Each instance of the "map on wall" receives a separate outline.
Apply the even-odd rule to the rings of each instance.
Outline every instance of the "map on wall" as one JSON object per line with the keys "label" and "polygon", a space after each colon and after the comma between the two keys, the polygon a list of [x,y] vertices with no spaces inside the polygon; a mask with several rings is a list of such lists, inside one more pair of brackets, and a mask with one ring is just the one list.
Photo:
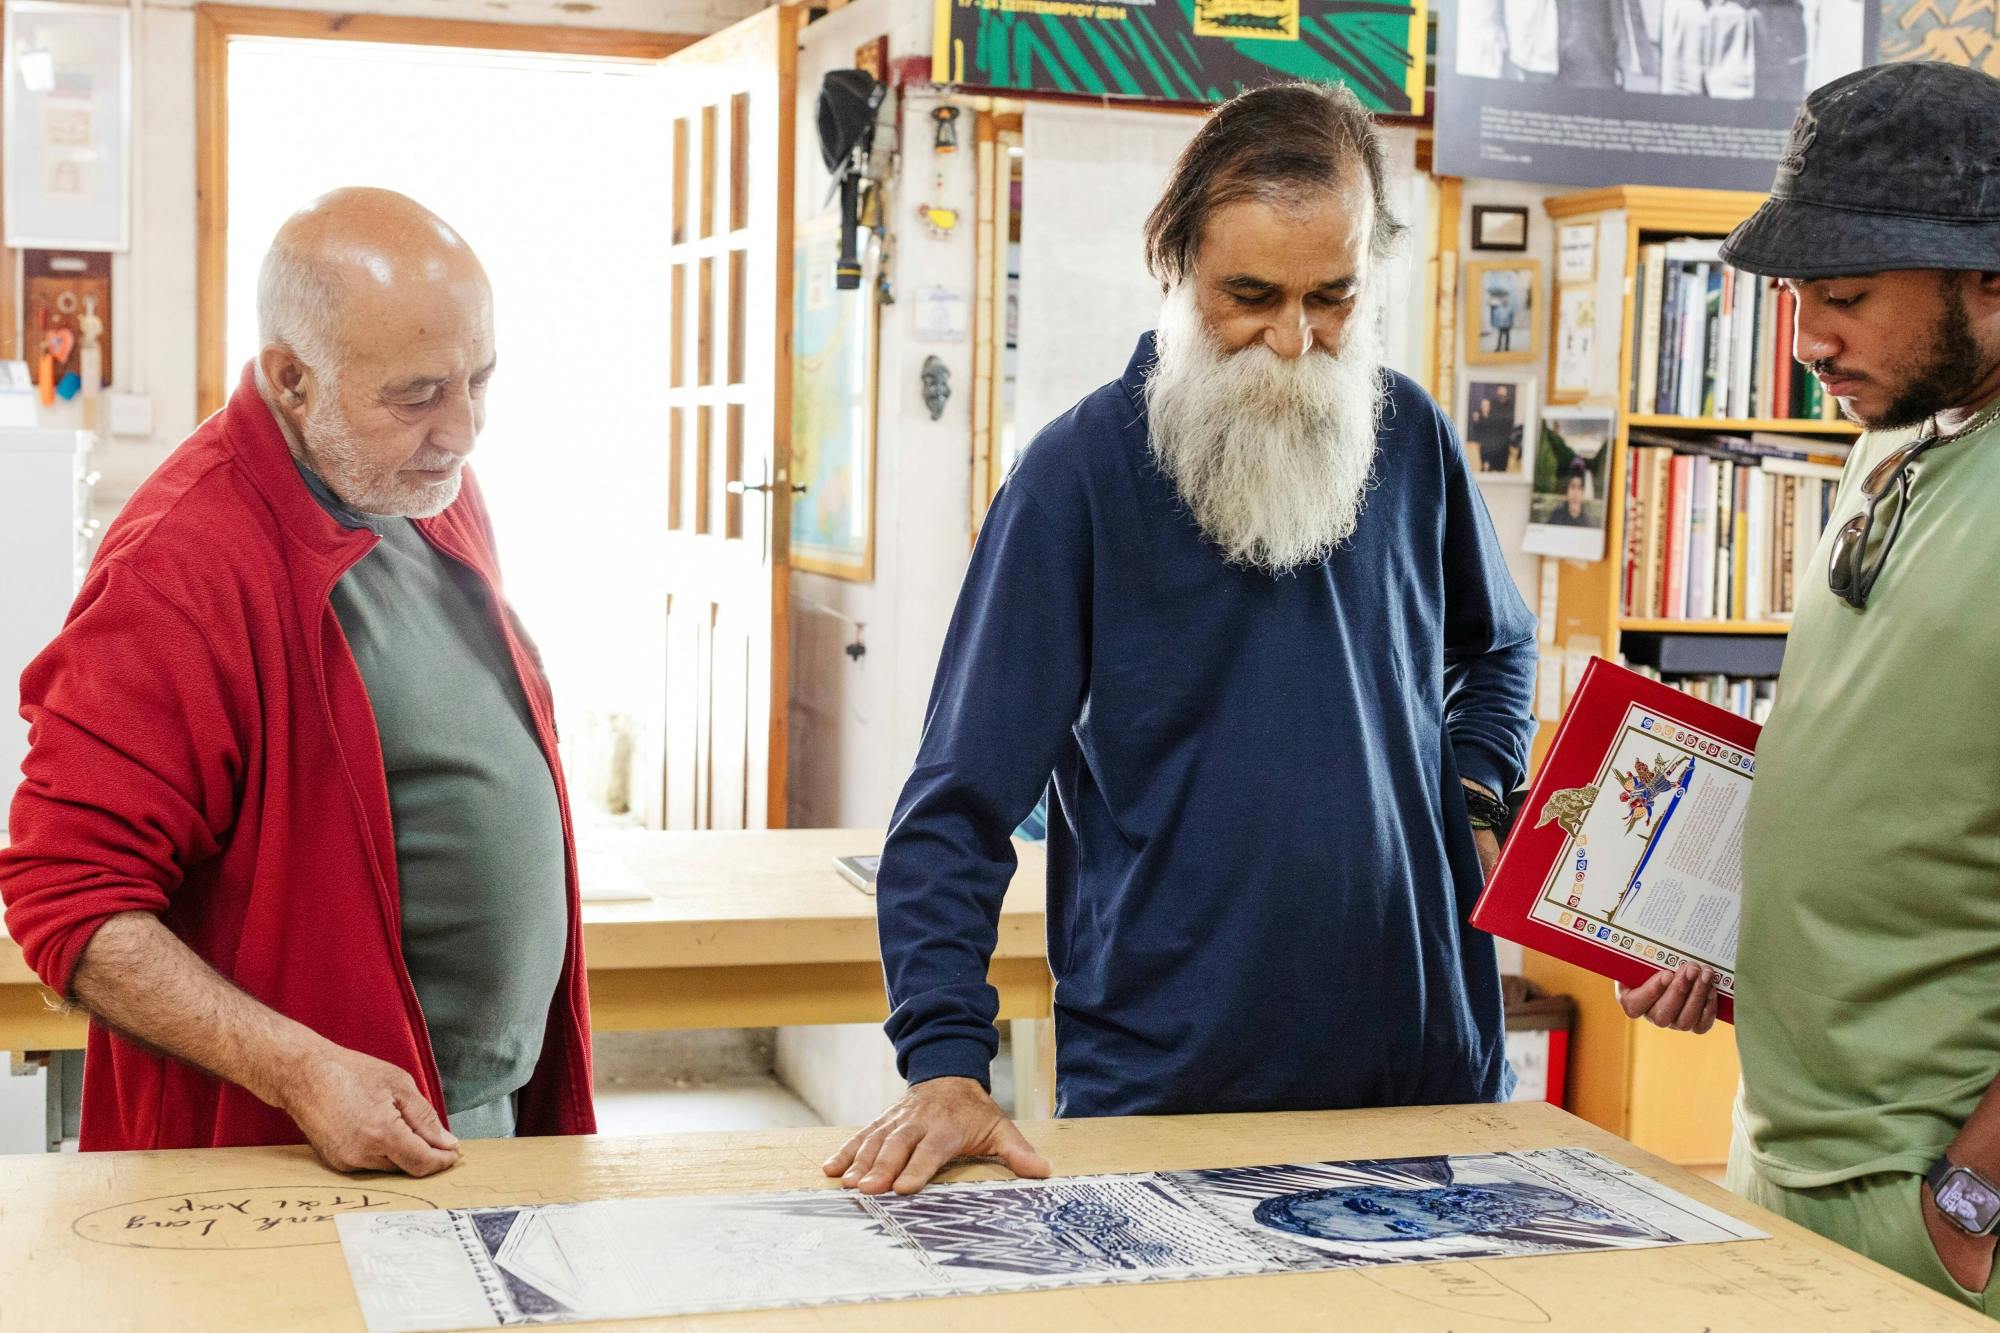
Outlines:
{"label": "map on wall", "polygon": [[938,0],[933,65],[933,81],[961,86],[1189,103],[1218,103],[1250,87],[1298,79],[1346,84],[1374,111],[1396,116],[1420,113],[1424,97],[1425,6],[1422,1],[1356,4],[1346,0],[1121,0],[1117,3],[1086,3],[1079,0]]}
{"label": "map on wall", "polygon": [[800,227],[795,243],[791,453],[793,482],[806,488],[791,495],[791,562],[795,568],[863,582],[872,579],[876,330],[874,265],[870,237],[862,235],[864,270],[859,290],[840,291],[834,286],[839,233],[836,226]]}

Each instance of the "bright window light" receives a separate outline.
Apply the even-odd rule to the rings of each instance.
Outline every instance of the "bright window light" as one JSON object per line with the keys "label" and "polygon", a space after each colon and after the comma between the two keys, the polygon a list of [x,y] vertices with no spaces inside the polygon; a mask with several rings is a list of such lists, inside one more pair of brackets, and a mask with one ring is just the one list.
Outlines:
{"label": "bright window light", "polygon": [[255,283],[262,254],[281,221],[307,201],[340,185],[381,186],[411,195],[455,227],[479,253],[495,288],[499,371],[490,389],[488,423],[472,462],[493,511],[509,595],[545,654],[569,739],[586,716],[638,712],[648,682],[638,678],[644,643],[663,613],[664,450],[669,135],[661,72],[648,62],[461,51],[352,42],[237,39],[229,47],[227,352],[233,376],[256,354]]}

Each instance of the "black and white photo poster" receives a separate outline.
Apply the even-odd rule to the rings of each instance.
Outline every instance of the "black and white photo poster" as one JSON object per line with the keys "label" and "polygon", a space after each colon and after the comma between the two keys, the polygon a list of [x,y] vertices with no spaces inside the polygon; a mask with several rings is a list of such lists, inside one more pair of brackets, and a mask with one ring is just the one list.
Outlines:
{"label": "black and white photo poster", "polygon": [[1436,106],[1438,173],[1564,185],[1630,184],[1767,191],[1794,115],[1810,89],[1875,61],[1880,10],[1859,0],[1446,0],[1440,9]]}

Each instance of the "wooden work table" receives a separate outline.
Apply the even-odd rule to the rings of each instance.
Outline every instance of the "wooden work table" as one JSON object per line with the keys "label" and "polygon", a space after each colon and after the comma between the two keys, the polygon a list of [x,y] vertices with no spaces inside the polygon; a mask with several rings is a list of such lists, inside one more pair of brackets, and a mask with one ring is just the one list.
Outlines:
{"label": "wooden work table", "polygon": [[[598,1030],[780,1026],[881,1021],[886,1015],[873,900],[835,872],[833,857],[880,852],[881,830],[770,830],[739,832],[622,832],[585,837],[579,856],[586,898],[583,909],[593,1025]],[[1039,844],[1016,843],[1021,864],[1003,909],[991,978],[1000,992],[1001,1019],[1042,1019],[1049,1016],[1052,986],[1045,959],[1044,852]],[[0,933],[0,1051],[79,1049],[86,1026],[80,1016],[55,1012],[15,944]],[[650,896],[637,900],[591,901],[594,880],[637,881]]]}
{"label": "wooden work table", "polygon": [[[1970,1311],[1542,1103],[1281,1115],[1041,1122],[1024,1127],[1060,1173],[1116,1172],[1569,1146],[1591,1148],[1772,1233],[1766,1241],[1372,1269],[592,1324],[597,1329],[859,1330],[1000,1329],[1216,1333],[1235,1328],[1412,1330],[1621,1329],[1876,1331],[1991,1327]],[[0,1158],[0,1281],[7,1327],[98,1330],[211,1328],[361,1330],[360,1314],[332,1224],[298,1204],[393,1190],[418,1208],[830,1187],[816,1165],[847,1133],[843,1129],[471,1142],[459,1167],[427,1180],[340,1177],[321,1168],[302,1147]],[[193,1216],[218,1219],[205,1233],[150,1224]],[[955,1168],[948,1178],[991,1178],[1005,1173],[986,1165]],[[188,1196],[211,1213],[173,1212]],[[249,1200],[249,1215],[223,1205]]]}

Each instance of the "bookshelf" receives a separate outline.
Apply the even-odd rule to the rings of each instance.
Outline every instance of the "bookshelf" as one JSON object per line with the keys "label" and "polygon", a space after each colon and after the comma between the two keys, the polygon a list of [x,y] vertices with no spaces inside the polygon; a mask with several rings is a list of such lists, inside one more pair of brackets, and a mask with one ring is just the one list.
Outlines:
{"label": "bookshelf", "polygon": [[[1588,654],[1619,660],[1628,636],[1714,636],[1696,642],[1697,651],[1712,643],[1720,655],[1732,642],[1770,658],[1789,626],[1784,619],[1703,618],[1683,619],[1628,614],[1625,609],[1626,513],[1632,431],[1699,436],[1766,434],[1849,442],[1859,429],[1843,421],[1697,416],[1631,412],[1642,334],[1636,327],[1644,296],[1635,282],[1643,245],[1674,238],[1721,238],[1763,203],[1762,194],[1645,187],[1622,187],[1551,197],[1544,206],[1555,227],[1596,226],[1595,267],[1589,300],[1596,330],[1618,333],[1594,348],[1584,406],[1612,409],[1619,414],[1607,484],[1606,557],[1593,562],[1555,560],[1555,613],[1543,645],[1544,663],[1558,663]],[[1609,981],[1529,950],[1523,966],[1531,981],[1576,998],[1569,1110],[1681,1165],[1715,1167],[1726,1160],[1738,1072],[1732,1031],[1722,1024],[1704,1037],[1668,1032],[1625,1018]],[[1553,736],[1554,724],[1542,723],[1533,751],[1537,765]],[[1557,338],[1550,337],[1549,382],[1554,383]]]}
{"label": "bookshelf", "polygon": [[1635,413],[1625,423],[1628,427],[1738,434],[1754,432],[1789,433],[1820,435],[1859,435],[1860,428],[1851,422],[1768,418],[1718,418],[1673,416]]}
{"label": "bookshelf", "polygon": [[1629,633],[1682,633],[1784,635],[1788,632],[1789,624],[1783,621],[1698,620],[1621,617],[1617,622],[1620,636]]}
{"label": "bookshelf", "polygon": [[[1643,244],[1677,238],[1722,237],[1763,202],[1762,194],[1648,187],[1621,187],[1551,197],[1543,205],[1555,226],[1594,225],[1598,235],[1591,297],[1596,328],[1618,330],[1617,343],[1596,348],[1584,405],[1617,411],[1618,424],[1607,482],[1607,558],[1593,562],[1558,560],[1552,649],[1561,656],[1579,653],[1619,659],[1626,634],[1667,634],[1784,636],[1789,626],[1781,616],[1670,618],[1627,610],[1623,583],[1627,530],[1627,493],[1633,430],[1645,430],[1650,438],[1685,436],[1692,443],[1703,437],[1763,435],[1844,443],[1858,435],[1859,427],[1842,420],[1674,415],[1630,412],[1641,300],[1635,277]],[[1545,722],[1539,729],[1533,757],[1538,762],[1552,736],[1554,724]],[[1549,373],[1553,381],[1557,340],[1551,337]]]}

